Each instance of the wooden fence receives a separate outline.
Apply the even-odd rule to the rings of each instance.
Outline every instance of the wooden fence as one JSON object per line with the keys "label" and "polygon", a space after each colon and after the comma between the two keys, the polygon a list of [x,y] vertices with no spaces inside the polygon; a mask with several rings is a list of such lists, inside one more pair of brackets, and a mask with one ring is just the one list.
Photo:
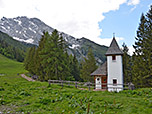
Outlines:
{"label": "wooden fence", "polygon": [[[49,86],[51,86],[51,84],[56,84],[61,85],[62,89],[64,86],[64,85],[69,86],[75,86],[75,88],[85,89],[92,90],[90,89],[95,89],[95,86],[98,86],[94,84],[96,83],[87,82],[83,82],[71,81],[57,80],[48,80]],[[133,90],[134,89],[134,85],[132,83],[124,84],[115,84],[117,85],[112,84],[102,83],[102,88],[103,90],[107,90],[107,86],[111,85],[114,87],[108,87],[109,88],[121,89],[125,90],[128,89]],[[123,85],[123,89],[122,87],[117,87],[120,86]]]}

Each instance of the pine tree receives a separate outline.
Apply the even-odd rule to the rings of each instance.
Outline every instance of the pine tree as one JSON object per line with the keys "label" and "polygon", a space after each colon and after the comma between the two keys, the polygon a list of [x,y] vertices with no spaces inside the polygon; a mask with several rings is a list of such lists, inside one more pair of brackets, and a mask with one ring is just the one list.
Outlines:
{"label": "pine tree", "polygon": [[[72,81],[75,80],[74,76],[71,72],[72,68],[73,70],[73,65],[72,67],[71,63],[73,56],[69,56],[67,52],[65,52],[64,56],[66,56],[62,59],[64,59],[64,65],[63,63],[64,70],[64,74],[63,74],[65,78],[63,79],[68,80]],[[65,66],[65,64],[66,64],[66,65]]]}
{"label": "pine tree", "polygon": [[123,67],[124,81],[125,85],[126,84],[130,82],[132,82],[131,68],[131,58],[129,54],[128,55],[129,51],[128,53],[129,50],[126,44],[124,42],[122,46],[123,47],[122,52],[123,50]]}
{"label": "pine tree", "polygon": [[84,61],[82,63],[82,68],[80,72],[81,72],[80,77],[85,81],[91,81],[92,82],[93,81],[93,77],[90,76],[91,73],[96,69],[97,69],[96,60],[95,62],[95,57],[94,56],[91,48],[90,47],[87,55],[87,58],[84,58]]}
{"label": "pine tree", "polygon": [[68,64],[66,62],[65,43],[65,42],[62,37],[62,36],[59,35],[57,30],[54,30],[51,35],[47,34],[46,35],[46,42],[45,42],[43,50],[40,53],[40,58],[42,58],[41,65],[42,63],[43,70],[45,73],[45,80],[52,79],[60,79],[65,80],[69,73],[68,66]]}
{"label": "pine tree", "polygon": [[144,64],[143,57],[144,59],[143,49],[145,45],[144,42],[146,38],[146,25],[147,27],[146,23],[147,21],[143,13],[140,20],[140,24],[137,31],[137,37],[135,38],[136,40],[135,45],[133,46],[135,50],[135,51],[132,58],[133,58],[133,65],[132,69],[133,79],[133,83],[134,83],[136,87],[140,87],[143,86],[144,82],[143,83],[143,78],[145,71],[143,70],[147,68],[145,68],[146,66]]}
{"label": "pine tree", "polygon": [[35,61],[34,62],[35,49],[36,51],[35,47],[31,47],[33,48],[30,48],[25,58],[24,65],[26,70],[27,70],[32,74],[36,74],[34,73],[35,67],[34,63]]}
{"label": "pine tree", "polygon": [[140,22],[139,27],[138,27],[136,40],[135,45],[133,46],[135,50],[133,57],[133,66],[132,68],[133,80],[136,86],[141,87],[148,87],[152,86],[152,45],[151,47],[152,41],[152,26],[151,28],[152,20],[152,6],[151,6],[149,11],[145,17],[143,13],[140,20]]}
{"label": "pine tree", "polygon": [[35,57],[34,55],[35,61],[35,74],[39,76],[39,80],[41,81],[45,81],[45,72],[43,71],[43,67],[41,62],[42,60],[42,58],[40,56],[41,51],[43,50],[44,46],[45,43],[47,38],[48,32],[45,32],[44,30],[41,40],[39,41],[39,45],[35,53]]}
{"label": "pine tree", "polygon": [[76,81],[82,81],[82,79],[80,77],[80,69],[78,61],[75,55],[74,56],[70,55],[69,58],[70,58],[69,61],[70,59],[70,64],[71,74],[74,78]]}
{"label": "pine tree", "polygon": [[27,71],[29,68],[29,66],[28,66],[30,62],[29,57],[29,56],[31,52],[30,53],[31,49],[32,48],[29,48],[26,54],[24,61],[24,66]]}

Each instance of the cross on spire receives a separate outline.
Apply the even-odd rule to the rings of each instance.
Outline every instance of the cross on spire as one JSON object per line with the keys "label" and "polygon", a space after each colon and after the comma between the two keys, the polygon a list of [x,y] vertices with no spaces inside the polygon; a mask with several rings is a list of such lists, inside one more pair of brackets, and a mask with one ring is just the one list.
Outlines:
{"label": "cross on spire", "polygon": [[113,33],[113,38],[115,38],[115,33]]}

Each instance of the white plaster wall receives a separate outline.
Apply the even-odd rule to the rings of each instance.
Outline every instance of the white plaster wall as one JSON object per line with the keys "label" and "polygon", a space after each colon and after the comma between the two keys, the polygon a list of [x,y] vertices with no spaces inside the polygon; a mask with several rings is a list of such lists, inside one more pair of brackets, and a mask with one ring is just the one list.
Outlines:
{"label": "white plaster wall", "polygon": [[[107,63],[108,67],[107,65],[108,71],[108,82],[107,80],[108,86],[108,91],[115,91],[119,92],[119,91],[123,90],[123,85],[119,85],[119,84],[123,84],[123,75],[122,60],[122,56],[120,55],[116,55],[116,60],[112,60],[112,56],[107,56],[107,61],[108,65]],[[113,84],[113,79],[117,79],[117,84],[115,87]]]}

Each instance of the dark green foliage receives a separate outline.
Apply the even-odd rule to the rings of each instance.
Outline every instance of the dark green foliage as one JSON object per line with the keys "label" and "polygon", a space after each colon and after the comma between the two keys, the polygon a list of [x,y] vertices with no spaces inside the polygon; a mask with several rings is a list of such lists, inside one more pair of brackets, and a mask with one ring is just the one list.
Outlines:
{"label": "dark green foliage", "polygon": [[96,60],[95,59],[91,48],[90,47],[86,58],[84,58],[84,62],[83,60],[81,64],[82,64],[81,72],[80,70],[81,74],[80,75],[83,80],[85,81],[89,81],[93,82],[93,77],[90,76],[90,75],[93,71],[97,69]]}
{"label": "dark green foliage", "polygon": [[47,78],[47,80],[50,79],[61,79],[65,80],[66,78],[67,76],[68,78],[69,69],[67,65],[66,60],[67,59],[66,56],[67,56],[65,52],[65,43],[62,37],[58,34],[57,30],[55,30],[53,31],[51,36],[47,33],[45,34],[46,40],[46,42],[45,42],[43,50],[40,53],[40,58],[42,58],[42,65],[44,69],[43,69]]}
{"label": "dark green foliage", "polygon": [[27,51],[27,48],[32,46],[32,45],[24,43],[22,43],[13,39],[13,38],[4,33],[0,31],[0,53],[7,57],[12,59],[16,59],[16,60],[21,62],[24,60],[26,49]]}
{"label": "dark green foliage", "polygon": [[[58,34],[58,30],[54,30],[50,36],[48,32],[44,32],[44,33],[39,44],[38,48],[32,47],[28,52],[24,62],[25,68],[27,70],[32,74],[37,75],[39,76],[39,80],[43,81],[47,81],[48,79],[52,79],[61,80],[59,79],[66,80],[75,80],[74,77],[78,78],[76,80],[80,79],[79,78],[79,69],[75,66],[73,65],[78,65],[78,62],[69,56],[66,51],[66,47],[65,42],[62,36]],[[75,72],[72,70],[76,70],[78,74],[74,74],[73,72]],[[76,62],[73,64],[71,64],[72,61]]]}
{"label": "dark green foliage", "polygon": [[44,45],[46,41],[46,39],[47,39],[45,34],[47,33],[44,32],[41,39],[39,43],[39,45],[35,53],[34,59],[35,61],[35,74],[39,76],[39,80],[44,81],[45,79],[45,72],[42,70],[44,69],[42,65],[42,61],[41,63],[42,59],[40,56],[40,53],[43,49],[45,45]]}
{"label": "dark green foliage", "polygon": [[151,87],[152,85],[152,25],[152,5],[146,15],[142,14],[140,21],[139,27],[138,27],[136,40],[134,47],[135,51],[133,55],[133,65],[132,69],[133,79],[134,84],[139,87]]}
{"label": "dark green foliage", "polygon": [[24,64],[26,71],[27,69],[30,73],[35,74],[34,70],[35,72],[35,61],[34,56],[35,58],[36,49],[37,48],[33,47],[29,49],[25,58],[24,63],[26,64]]}
{"label": "dark green foliage", "polygon": [[131,62],[131,57],[128,53],[129,50],[126,44],[124,42],[122,46],[123,47],[122,52],[123,50],[123,74],[124,78],[122,79],[124,79],[124,83],[126,84],[130,82],[132,82],[132,78],[131,69],[132,71],[131,67],[132,63]]}
{"label": "dark green foliage", "polygon": [[78,61],[75,55],[74,56],[70,55],[69,58],[70,64],[71,74],[74,78],[76,81],[81,81],[80,74],[80,69]]}

